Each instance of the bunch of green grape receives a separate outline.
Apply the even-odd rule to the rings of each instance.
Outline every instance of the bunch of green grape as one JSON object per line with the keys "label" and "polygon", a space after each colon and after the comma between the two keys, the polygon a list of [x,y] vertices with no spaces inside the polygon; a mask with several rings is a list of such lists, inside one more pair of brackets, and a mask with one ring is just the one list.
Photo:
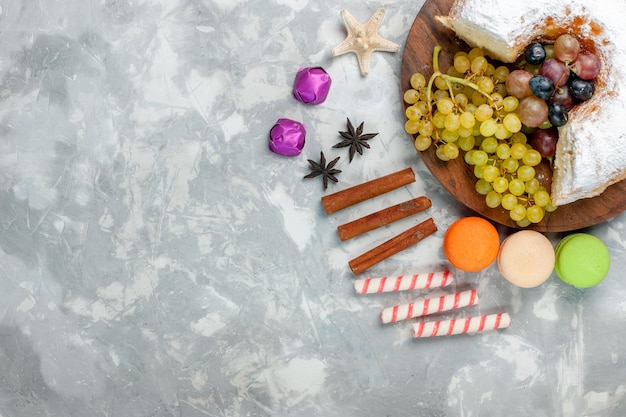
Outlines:
{"label": "bunch of green grape", "polygon": [[445,74],[439,71],[437,48],[434,54],[434,72],[428,81],[422,73],[414,73],[410,79],[411,88],[405,91],[403,100],[407,103],[405,131],[415,137],[414,145],[418,151],[425,151],[434,145],[437,158],[443,161],[455,159],[464,151],[464,161],[473,166],[476,179],[476,191],[485,197],[486,205],[494,209],[500,206],[509,211],[510,218],[521,227],[540,222],[547,211],[554,211],[549,194],[536,178],[535,167],[542,161],[542,155],[528,144],[518,112],[519,99],[507,94],[506,81],[510,73],[507,66],[494,66],[480,48],[473,48],[468,52],[460,51],[455,54],[453,63]]}
{"label": "bunch of green grape", "polygon": [[544,218],[545,212],[551,212],[557,208],[552,204],[548,191],[541,185],[536,177],[535,167],[541,162],[542,156],[537,150],[527,147],[525,134],[517,133],[512,136],[510,141],[496,141],[489,138],[484,138],[479,146],[465,153],[464,158],[465,162],[474,167],[474,174],[477,179],[475,186],[477,192],[485,197],[486,205],[491,208],[501,207],[509,211],[510,218],[521,227],[525,227],[532,223],[538,223]]}

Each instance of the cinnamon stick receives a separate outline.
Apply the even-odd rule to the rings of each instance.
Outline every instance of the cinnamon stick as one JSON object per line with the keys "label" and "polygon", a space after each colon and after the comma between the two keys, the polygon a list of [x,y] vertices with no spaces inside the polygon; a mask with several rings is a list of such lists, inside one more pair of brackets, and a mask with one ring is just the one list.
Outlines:
{"label": "cinnamon stick", "polygon": [[436,232],[437,228],[432,217],[372,249],[349,262],[349,266],[354,274],[357,275],[374,265],[403,250],[408,248],[424,239],[426,237]]}
{"label": "cinnamon stick", "polygon": [[415,181],[415,175],[411,167],[358,185],[357,185],[335,193],[322,197],[322,204],[327,214],[330,214],[356,204],[406,185]]}
{"label": "cinnamon stick", "polygon": [[344,241],[399,220],[428,209],[431,205],[431,201],[426,196],[421,196],[370,214],[350,222],[337,227],[338,233],[341,240]]}

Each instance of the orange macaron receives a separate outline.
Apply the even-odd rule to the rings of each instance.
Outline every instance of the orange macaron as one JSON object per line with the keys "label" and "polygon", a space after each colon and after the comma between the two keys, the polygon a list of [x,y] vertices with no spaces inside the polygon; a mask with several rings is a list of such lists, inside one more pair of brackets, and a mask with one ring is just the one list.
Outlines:
{"label": "orange macaron", "polygon": [[444,236],[443,246],[445,256],[452,265],[458,269],[469,272],[475,272],[484,269],[493,263],[498,255],[500,244],[500,237],[495,227],[488,221],[479,217],[466,217],[458,220],[451,225],[447,230]]}

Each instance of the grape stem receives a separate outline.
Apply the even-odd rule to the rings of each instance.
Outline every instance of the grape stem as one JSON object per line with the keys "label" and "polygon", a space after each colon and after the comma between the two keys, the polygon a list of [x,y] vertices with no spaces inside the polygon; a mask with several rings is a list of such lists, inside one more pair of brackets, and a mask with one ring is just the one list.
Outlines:
{"label": "grape stem", "polygon": [[[436,78],[440,77],[450,85],[450,83],[458,83],[471,88],[483,95],[486,98],[490,105],[496,112],[499,119],[499,110],[490,95],[480,90],[478,85],[466,79],[453,76],[441,72],[439,65],[439,55],[442,49],[441,45],[435,45],[433,52],[433,73],[429,79],[427,91],[427,101],[429,114],[432,114],[432,86]],[[451,94],[451,98],[456,105],[453,94]]]}

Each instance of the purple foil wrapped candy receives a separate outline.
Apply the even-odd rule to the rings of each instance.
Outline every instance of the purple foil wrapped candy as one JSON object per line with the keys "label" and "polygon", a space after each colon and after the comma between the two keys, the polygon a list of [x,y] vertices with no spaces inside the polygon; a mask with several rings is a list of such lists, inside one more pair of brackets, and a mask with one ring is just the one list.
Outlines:
{"label": "purple foil wrapped candy", "polygon": [[323,68],[319,67],[313,67],[309,68],[301,68],[297,72],[293,89],[293,95],[295,99],[301,102],[309,104],[320,104],[326,100],[331,84],[331,78]]}
{"label": "purple foil wrapped candy", "polygon": [[306,131],[305,127],[302,123],[281,117],[271,129],[269,137],[269,149],[276,154],[284,156],[296,156],[300,154],[304,146],[305,142]]}

